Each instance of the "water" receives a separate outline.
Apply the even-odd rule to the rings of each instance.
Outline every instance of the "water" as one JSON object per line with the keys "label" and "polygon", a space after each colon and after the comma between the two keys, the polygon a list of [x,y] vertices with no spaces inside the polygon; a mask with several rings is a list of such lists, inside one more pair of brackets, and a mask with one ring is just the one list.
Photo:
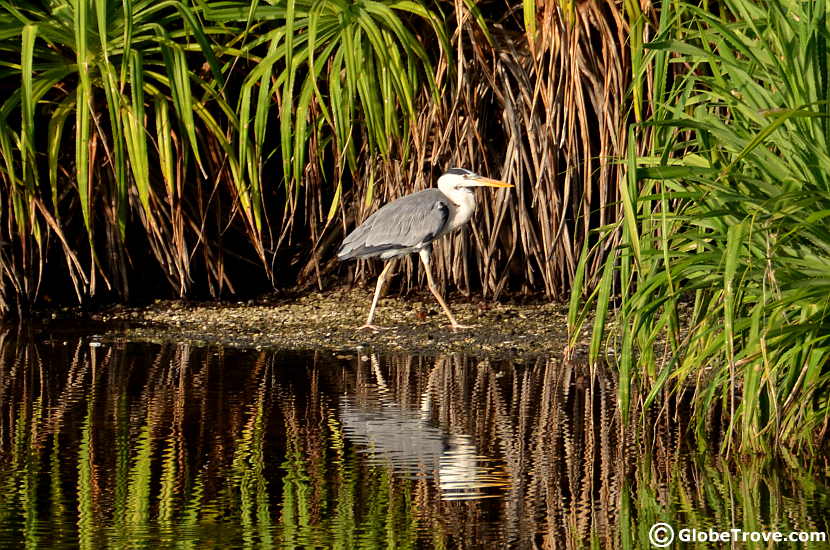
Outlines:
{"label": "water", "polygon": [[[748,462],[730,466],[687,449],[682,413],[661,414],[623,430],[614,405],[616,389],[613,371],[544,358],[528,363],[455,356],[376,355],[365,349],[336,353],[243,351],[183,344],[105,343],[79,331],[27,333],[5,328],[0,339],[0,547],[93,548],[162,548],[649,548],[648,529],[659,520],[679,528],[830,532],[826,466]],[[827,543],[791,543],[775,548],[827,548]],[[741,543],[733,547],[768,547]],[[717,543],[694,548],[730,546]]]}

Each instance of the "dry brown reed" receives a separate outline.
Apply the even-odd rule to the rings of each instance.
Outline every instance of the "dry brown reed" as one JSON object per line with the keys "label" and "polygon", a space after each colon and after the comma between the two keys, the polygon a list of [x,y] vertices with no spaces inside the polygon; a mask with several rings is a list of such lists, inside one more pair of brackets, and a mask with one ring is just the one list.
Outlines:
{"label": "dry brown reed", "polygon": [[[447,91],[436,104],[431,96],[423,95],[417,124],[413,127],[412,162],[367,158],[352,190],[345,194],[340,224],[346,231],[388,200],[432,185],[445,167],[462,166],[515,183],[515,192],[480,195],[478,215],[464,232],[443,241],[434,252],[434,268],[442,285],[497,299],[504,291],[523,292],[543,291],[550,298],[563,298],[570,287],[579,254],[591,230],[619,219],[617,186],[625,174],[616,160],[626,152],[626,124],[631,116],[628,90],[632,81],[628,39],[630,27],[616,2],[585,2],[565,5],[550,1],[538,13],[540,33],[534,38],[524,32],[519,21],[509,16],[481,28],[465,5],[457,3],[453,14],[452,59],[442,54],[436,81]],[[404,260],[402,285],[406,290],[417,284],[417,261]],[[590,263],[588,277],[594,278],[603,259],[599,253]],[[364,266],[357,269],[359,277],[366,273]]]}

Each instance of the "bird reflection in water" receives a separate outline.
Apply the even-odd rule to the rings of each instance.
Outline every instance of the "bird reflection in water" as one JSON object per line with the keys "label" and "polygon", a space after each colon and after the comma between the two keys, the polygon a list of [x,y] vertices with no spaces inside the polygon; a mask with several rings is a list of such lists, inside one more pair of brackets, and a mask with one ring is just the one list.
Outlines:
{"label": "bird reflection in water", "polygon": [[[431,386],[422,393],[419,407],[407,407],[397,402],[388,388],[376,355],[369,357],[372,374],[372,392],[359,397],[344,394],[341,399],[339,414],[346,439],[359,447],[359,452],[368,456],[370,463],[389,467],[400,475],[409,478],[429,477],[437,482],[442,500],[465,500],[502,497],[511,483],[503,460],[479,454],[472,435],[453,432],[438,426],[432,420]],[[436,361],[433,372],[441,368],[442,361]]]}

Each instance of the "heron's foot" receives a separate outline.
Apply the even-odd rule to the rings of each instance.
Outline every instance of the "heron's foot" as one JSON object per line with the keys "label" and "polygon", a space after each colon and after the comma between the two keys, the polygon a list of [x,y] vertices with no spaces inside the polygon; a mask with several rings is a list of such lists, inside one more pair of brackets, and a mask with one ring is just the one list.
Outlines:
{"label": "heron's foot", "polygon": [[452,323],[450,328],[454,331],[462,330],[467,329],[472,329],[478,327],[475,325],[465,325],[458,323]]}
{"label": "heron's foot", "polygon": [[358,331],[367,330],[371,330],[375,332],[387,330],[390,330],[391,327],[384,327],[375,325],[373,324],[367,323],[357,329]]}

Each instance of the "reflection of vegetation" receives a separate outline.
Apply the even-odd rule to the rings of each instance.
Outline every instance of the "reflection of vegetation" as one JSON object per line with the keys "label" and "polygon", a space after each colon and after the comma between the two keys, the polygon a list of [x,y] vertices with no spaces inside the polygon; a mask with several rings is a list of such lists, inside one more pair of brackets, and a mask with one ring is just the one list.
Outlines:
{"label": "reflection of vegetation", "polygon": [[[610,372],[544,360],[532,365],[479,363],[459,357],[436,360],[393,358],[371,365],[308,357],[286,358],[264,353],[230,355],[223,350],[143,346],[138,354],[133,347],[37,346],[6,338],[0,350],[0,459],[9,466],[0,473],[0,546],[19,540],[53,542],[55,547],[174,543],[183,548],[276,546],[354,548],[466,547],[489,541],[494,546],[534,543],[545,548],[640,547],[650,523],[658,519],[685,525],[827,530],[826,512],[830,505],[825,487],[806,471],[772,469],[754,461],[732,471],[708,460],[692,460],[683,447],[683,432],[670,414],[659,416],[648,431],[623,433],[613,399],[617,388]],[[497,457],[505,462],[510,484],[502,499],[445,500],[434,473],[400,476],[394,468],[372,460],[344,434],[334,399],[345,392],[368,407],[382,394],[383,406],[428,411],[435,426],[449,434],[471,434],[479,455]]]}

